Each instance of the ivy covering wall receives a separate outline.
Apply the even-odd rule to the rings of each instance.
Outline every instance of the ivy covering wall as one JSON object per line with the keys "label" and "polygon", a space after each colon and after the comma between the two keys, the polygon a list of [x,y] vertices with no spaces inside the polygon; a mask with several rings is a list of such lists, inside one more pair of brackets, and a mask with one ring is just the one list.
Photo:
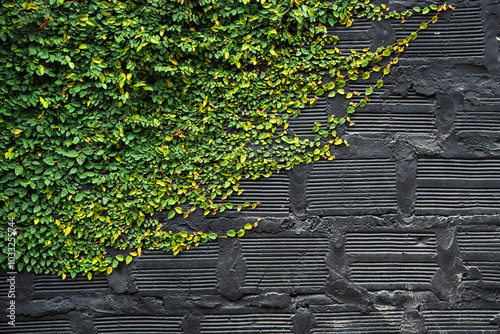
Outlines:
{"label": "ivy covering wall", "polygon": [[[42,273],[75,274],[110,273],[122,261],[129,262],[145,248],[177,252],[218,237],[212,233],[174,233],[163,230],[161,224],[147,218],[157,211],[167,211],[169,219],[179,215],[186,217],[195,210],[202,210],[205,215],[256,206],[260,203],[231,204],[231,197],[243,193],[238,182],[243,178],[259,178],[286,171],[296,165],[322,159],[334,159],[336,146],[349,144],[336,134],[339,126],[352,125],[351,114],[368,103],[374,89],[381,88],[399,56],[428,24],[436,22],[441,11],[451,8],[445,4],[396,12],[384,5],[375,6],[368,1],[338,0],[331,2],[308,0],[279,1],[259,0],[203,0],[96,1],[39,0],[3,2],[0,8],[0,149],[2,153],[0,189],[2,220],[16,219],[17,235],[9,234],[7,228],[0,230],[0,242],[3,249],[0,260],[4,268],[9,265],[9,239],[16,240],[16,269]],[[375,20],[388,19],[403,20],[415,12],[433,15],[408,37],[374,50],[366,49],[343,53],[336,47],[335,26],[353,26],[359,18]],[[349,100],[349,107],[314,126],[315,140],[301,139],[287,132],[289,118],[300,117],[300,110],[313,104],[322,94],[331,97],[341,95]],[[371,79],[364,91],[350,91],[344,87],[348,81]],[[241,236],[255,225],[248,224],[238,231],[228,231],[228,237]],[[107,251],[111,248],[129,250],[129,255],[112,257]]]}

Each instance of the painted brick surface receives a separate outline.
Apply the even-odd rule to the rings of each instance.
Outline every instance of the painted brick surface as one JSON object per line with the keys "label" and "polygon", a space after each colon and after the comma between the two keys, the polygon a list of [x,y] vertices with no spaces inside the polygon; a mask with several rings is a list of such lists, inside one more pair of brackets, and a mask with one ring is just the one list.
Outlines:
{"label": "painted brick surface", "polygon": [[[435,25],[420,33],[381,90],[372,94],[372,102],[351,117],[354,125],[344,130],[351,146],[337,150],[333,161],[321,161],[264,179],[242,181],[243,195],[235,198],[237,204],[261,201],[256,209],[205,216],[196,212],[187,219],[167,220],[163,212],[155,215],[170,230],[202,230],[223,233],[263,218],[256,230],[240,239],[221,239],[176,256],[155,252],[146,252],[129,266],[121,266],[110,276],[97,276],[91,281],[79,277],[62,281],[58,277],[18,273],[16,283],[16,327],[8,326],[6,316],[0,323],[0,333],[174,333],[183,334],[214,333],[287,333],[291,334],[330,333],[404,333],[491,334],[500,332],[500,130],[500,2],[488,0],[456,0],[456,11],[445,13]],[[344,40],[337,46],[344,52],[390,42],[407,35],[422,18],[414,15],[406,24],[360,21],[338,33]],[[289,130],[306,139],[315,122],[324,122],[329,115],[339,114],[346,108],[341,100],[322,98],[314,107],[302,111],[302,117],[291,121]],[[9,276],[3,270],[0,274],[0,305],[5,315]],[[396,9],[423,3],[415,1],[388,1]],[[360,82],[350,83],[350,89],[363,90]]]}

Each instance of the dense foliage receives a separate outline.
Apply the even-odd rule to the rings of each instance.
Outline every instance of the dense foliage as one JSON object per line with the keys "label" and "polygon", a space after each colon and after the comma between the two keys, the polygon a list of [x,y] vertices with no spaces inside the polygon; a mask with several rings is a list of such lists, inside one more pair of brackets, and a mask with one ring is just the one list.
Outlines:
{"label": "dense foliage", "polygon": [[[193,245],[216,238],[216,234],[164,232],[160,223],[146,218],[158,211],[169,211],[169,219],[181,214],[185,217],[198,208],[207,214],[258,205],[250,202],[235,208],[227,199],[242,192],[240,179],[265,177],[320,158],[333,159],[332,148],[348,143],[337,136],[336,127],[351,123],[349,115],[367,103],[374,89],[382,87],[384,77],[397,62],[399,55],[417,35],[417,31],[389,46],[343,54],[335,46],[338,40],[329,27],[353,25],[358,18],[403,20],[414,12],[434,12],[435,16],[419,28],[424,30],[446,6],[432,6],[401,12],[355,0],[320,1],[316,0],[134,0],[122,1],[14,0],[1,3],[0,12],[0,149],[2,153],[0,191],[1,200],[0,215],[6,222],[9,216],[17,221],[16,252],[17,268],[62,275],[111,271],[122,261],[129,262],[144,249],[160,249],[176,253]],[[326,126],[317,123],[312,131],[318,134],[312,141],[287,134],[288,120],[325,93],[330,97],[340,94],[353,101],[345,113],[325,119]],[[361,92],[344,90],[345,82],[365,79],[377,75],[374,85]],[[7,240],[12,236],[5,227],[0,233],[3,254],[0,259],[3,267],[7,267]],[[126,257],[113,257],[107,252],[110,248],[133,251]],[[248,224],[238,232],[230,231],[229,236],[242,236],[252,225]]]}

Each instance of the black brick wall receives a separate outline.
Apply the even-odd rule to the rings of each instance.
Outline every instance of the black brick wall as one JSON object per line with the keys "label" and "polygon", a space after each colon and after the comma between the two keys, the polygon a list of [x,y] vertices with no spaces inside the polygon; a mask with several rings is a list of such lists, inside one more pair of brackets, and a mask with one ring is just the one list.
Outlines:
{"label": "black brick wall", "polygon": [[[129,266],[121,266],[110,276],[61,280],[56,277],[21,273],[17,275],[17,310],[16,327],[8,327],[6,318],[7,284],[5,270],[0,274],[1,333],[181,333],[185,334],[272,333],[409,333],[491,334],[500,332],[500,76],[499,68],[500,1],[488,0],[455,1],[456,11],[444,13],[438,22],[419,35],[380,91],[373,94],[372,102],[351,117],[356,124],[345,132],[351,146],[336,152],[337,159],[298,167],[288,173],[248,183],[243,198],[235,201],[262,201],[258,209],[207,217],[195,215],[186,220],[169,221],[162,215],[155,216],[173,230],[187,229],[223,232],[263,217],[256,231],[240,239],[228,239],[204,245],[176,256],[148,251]],[[356,22],[351,29],[339,32],[344,50],[386,44],[409,33],[422,19],[415,15],[404,26],[397,22]],[[289,127],[300,136],[306,137],[313,123],[344,110],[343,101],[323,98],[314,109],[306,110]],[[389,1],[395,10],[424,2]],[[360,86],[357,82],[350,85],[353,90]]]}

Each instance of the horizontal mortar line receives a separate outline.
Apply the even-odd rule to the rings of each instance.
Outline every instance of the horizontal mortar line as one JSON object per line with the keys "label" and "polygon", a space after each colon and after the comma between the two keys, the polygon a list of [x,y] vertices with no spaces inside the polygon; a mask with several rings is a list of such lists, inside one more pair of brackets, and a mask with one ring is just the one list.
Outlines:
{"label": "horizontal mortar line", "polygon": [[[202,333],[204,329],[211,329],[212,326],[217,328],[223,330],[228,327],[232,328],[236,325],[243,325],[249,327],[253,330],[264,329],[269,329],[268,325],[269,326],[278,326],[291,327],[290,320],[288,319],[277,319],[279,320],[270,319],[267,321],[254,320],[253,323],[249,324],[245,321],[235,321],[232,317],[227,319],[228,322],[212,323],[207,323],[204,321],[202,321]],[[273,331],[280,330],[277,328],[271,327]],[[238,329],[238,333],[241,331]]]}
{"label": "horizontal mortar line", "polygon": [[[364,181],[357,176],[359,175],[338,175],[342,173],[338,173],[332,174],[322,173],[321,178],[318,174],[308,179],[308,184],[316,188],[325,188],[329,187],[342,188],[348,186],[361,186],[366,185],[367,187],[392,185],[396,183],[396,177],[391,175],[383,174],[382,173],[378,176],[373,174],[368,174]],[[334,177],[334,180],[326,180],[327,184],[325,185],[325,177]]]}
{"label": "horizontal mortar line", "polygon": [[311,277],[306,277],[294,276],[275,274],[271,273],[264,276],[260,273],[247,273],[245,280],[246,284],[267,284],[270,286],[275,286],[276,283],[286,283],[295,284],[298,282],[309,283],[315,285],[323,285],[327,275],[319,275]]}
{"label": "horizontal mortar line", "polygon": [[324,200],[338,199],[343,200],[347,200],[351,198],[355,198],[358,199],[359,197],[370,198],[377,197],[381,200],[396,198],[396,194],[394,193],[395,185],[386,185],[386,188],[382,188],[374,186],[342,187],[332,187],[328,188],[318,187],[308,187],[306,190],[306,196],[309,198],[321,198],[324,196],[328,196],[328,198],[324,198]]}
{"label": "horizontal mortar line", "polygon": [[[339,325],[359,326],[359,325],[363,324],[363,328],[368,329],[364,327],[365,325],[370,326],[384,327],[387,326],[395,326],[399,325],[399,321],[392,316],[401,317],[403,316],[399,313],[389,313],[383,316],[377,317],[363,315],[359,314],[355,314],[344,317],[339,318],[336,313],[322,317],[315,314],[315,318],[318,322],[318,326],[324,326],[324,327],[338,324]],[[330,322],[327,324],[321,322]],[[390,315],[390,320],[385,317],[389,317]],[[390,324],[387,324],[388,320],[389,320]]]}
{"label": "horizontal mortar line", "polygon": [[[492,235],[500,236],[500,232],[496,231],[484,230],[480,231],[476,230],[460,230],[462,231],[458,231],[457,236],[460,238],[470,238],[468,237],[475,238],[482,238],[484,237],[489,238],[493,238]],[[497,239],[492,239],[495,240]]]}
{"label": "horizontal mortar line", "polygon": [[[368,238],[366,239],[362,239],[358,241],[350,241],[345,243],[345,247],[351,249],[355,249],[359,248],[363,249],[367,247],[383,247],[389,249],[400,249],[413,248],[418,247],[417,250],[422,251],[428,249],[432,249],[436,246],[436,242],[432,243],[421,244],[416,240],[400,240],[396,241],[388,239],[386,243],[385,240],[373,240]],[[385,238],[382,235],[381,238]]]}
{"label": "horizontal mortar line", "polygon": [[[371,280],[375,279],[376,280],[388,278],[395,279],[412,279],[410,278],[421,279],[428,278],[433,276],[438,266],[432,268],[403,269],[399,268],[398,269],[392,268],[382,269],[374,270],[376,269],[368,270],[352,269],[350,272],[352,278],[354,279]],[[423,270],[429,270],[429,272],[420,272]]]}
{"label": "horizontal mortar line", "polygon": [[363,184],[363,180],[365,181],[367,185],[383,185],[395,183],[396,179],[396,176],[388,172],[381,172],[377,173],[371,172],[366,174],[365,178],[363,179],[363,174],[359,172],[352,173],[346,168],[342,168],[344,166],[340,166],[342,169],[334,171],[313,170],[307,182],[316,186],[321,185],[321,181],[325,182],[324,177],[335,177],[335,180],[331,180],[334,182],[329,182],[328,186],[329,185],[340,187],[342,186],[356,183],[357,184]]}
{"label": "horizontal mortar line", "polygon": [[[289,325],[277,325],[271,324],[262,329],[266,330],[266,334],[292,334],[291,329],[286,329],[292,327]],[[235,333],[236,328],[230,328],[221,331],[216,328],[212,330],[208,329],[204,329],[202,326],[200,334],[222,334],[227,333],[231,334]],[[258,328],[254,328],[253,326],[249,329],[244,329],[238,328],[236,333],[243,334],[255,334],[257,330],[261,330]],[[287,328],[280,330],[275,327],[281,327],[279,326],[287,327]],[[248,327],[248,325],[244,323],[245,327]],[[272,328],[271,332],[268,328]]]}
{"label": "horizontal mortar line", "polygon": [[500,245],[500,240],[495,238],[500,238],[500,235],[497,234],[493,234],[489,236],[485,235],[479,235],[461,236],[457,236],[458,243],[463,246],[466,247],[485,247],[484,242],[487,242],[490,246],[491,244],[490,243],[496,244]]}
{"label": "horizontal mortar line", "polygon": [[[272,314],[268,314],[262,313],[264,314],[246,314],[224,315],[205,315],[202,321],[203,324],[209,324],[218,321],[218,319],[223,320],[228,320],[232,322],[235,322],[251,320],[255,320],[260,322],[265,321],[269,321],[276,322],[280,321],[284,323],[290,320],[293,314],[286,314],[280,313]],[[225,324],[229,324],[226,321]]]}
{"label": "horizontal mortar line", "polygon": [[[342,207],[350,207],[356,204],[352,202],[361,201],[365,203],[356,203],[361,207],[371,207],[375,205],[388,205],[384,207],[392,207],[395,202],[396,198],[387,198],[389,199],[377,198],[377,200],[372,198],[359,196],[345,196],[337,198],[333,198],[321,200],[318,200],[323,198],[322,196],[316,197],[312,196],[308,198],[310,199],[309,208],[316,207],[323,205],[334,204],[338,206],[331,208],[327,208],[323,207],[325,210],[341,208]],[[347,203],[349,200],[352,203]],[[371,194],[374,196],[375,194]]]}
{"label": "horizontal mortar line", "polygon": [[[357,210],[390,210],[395,209],[396,204],[390,205],[383,205],[380,203],[357,203],[357,207],[355,203],[353,203],[349,206],[344,203],[338,202],[322,202],[320,203],[315,203],[314,205],[310,204],[308,208],[308,211],[318,210],[325,213],[332,212],[337,212],[340,210],[354,211]],[[329,208],[325,208],[326,205],[330,205],[335,207]],[[345,204],[341,206],[340,204]]]}
{"label": "horizontal mortar line", "polygon": [[[181,283],[176,282],[172,284],[167,284],[170,282],[162,282],[160,281],[148,283],[149,282],[138,282],[138,288],[142,290],[159,290],[159,289],[163,290],[167,290],[183,288],[187,290],[191,289],[192,290],[208,290],[215,289],[218,282],[214,280],[213,282],[208,282],[204,285],[198,284],[199,285],[191,284],[187,283],[189,282]],[[158,284],[161,284],[162,286],[158,288]]]}
{"label": "horizontal mortar line", "polygon": [[422,279],[432,277],[438,268],[437,264],[435,267],[415,268],[376,268],[368,269],[364,270],[360,268],[354,268],[350,267],[350,274],[352,278],[362,279],[367,280],[367,279],[374,280],[372,279],[378,280],[377,277],[381,278],[402,279],[410,279],[413,277],[416,279]]}
{"label": "horizontal mortar line", "polygon": [[[359,236],[360,237],[368,237],[383,236],[401,238],[401,237],[408,238],[415,238],[426,237],[430,238],[435,239],[435,235],[436,234],[424,231],[423,232],[410,230],[393,231],[381,230],[376,230],[370,229],[372,230],[367,230],[363,232],[347,232],[345,235],[355,237]],[[365,233],[371,233],[368,235]]]}
{"label": "horizontal mortar line", "polygon": [[[143,319],[139,318],[134,320],[130,320],[121,318],[117,319],[110,319],[107,321],[114,321],[110,324],[105,323],[107,322],[100,319],[95,321],[98,327],[106,326],[118,328],[129,327],[136,327],[138,326],[150,328],[155,327],[161,328],[160,326],[168,325],[179,326],[178,322],[182,320],[182,317],[175,320],[153,319]],[[116,324],[115,321],[119,321],[119,325]],[[136,322],[140,320],[140,325]],[[152,321],[154,323],[149,323],[148,321]]]}
{"label": "horizontal mortar line", "polygon": [[[331,315],[323,317],[318,317],[315,313],[315,318],[318,323],[317,329],[323,327],[329,328],[333,325],[339,325],[347,329],[345,326],[348,325],[349,327],[354,326],[358,326],[363,325],[363,329],[367,331],[370,327],[377,328],[389,326],[400,326],[400,320],[396,320],[392,316],[390,320],[385,318],[391,315],[389,314],[383,316],[375,318],[374,317],[364,318],[367,316],[358,314],[347,318],[338,318],[336,314]],[[398,316],[401,314],[393,314]],[[386,322],[390,322],[389,324]]]}
{"label": "horizontal mortar line", "polygon": [[417,188],[421,187],[426,189],[441,188],[446,188],[459,189],[457,188],[468,189],[481,188],[482,190],[487,191],[486,189],[500,189],[500,179],[481,179],[477,178],[472,180],[465,180],[453,178],[449,179],[439,179],[441,178],[427,179],[417,177],[416,184],[417,184]]}
{"label": "horizontal mortar line", "polygon": [[[352,120],[355,121],[355,125],[349,130],[353,131],[360,128],[364,128],[365,124],[364,123],[365,121],[370,124],[365,125],[367,126],[371,126],[367,128],[375,131],[372,126],[376,124],[385,124],[386,119],[379,120],[381,121],[379,122],[374,122],[369,119],[363,120],[365,119],[356,118]],[[427,122],[424,124],[413,124],[411,130],[409,128],[408,131],[415,131],[424,129],[427,130],[427,129],[431,130],[435,129],[434,124],[427,124]],[[392,123],[390,127],[388,125],[387,130],[397,129],[401,129],[406,130],[405,125],[407,126],[407,124],[402,124],[400,125]],[[401,121],[401,123],[405,123],[408,121],[404,120],[406,121]],[[395,120],[390,119],[391,122]]]}
{"label": "horizontal mortar line", "polygon": [[[377,173],[386,172],[385,170],[376,170],[378,169],[372,170],[368,168],[378,168],[380,169],[385,168],[389,168],[395,165],[395,161],[382,161],[378,162],[371,160],[361,159],[357,159],[353,161],[337,160],[336,163],[343,167],[355,169],[354,171],[359,173],[359,170],[357,168],[361,167],[369,172],[373,173]],[[329,161],[325,162],[325,161],[320,160],[314,163],[314,167],[316,167],[320,170],[331,168],[331,162]]]}
{"label": "horizontal mortar line", "polygon": [[388,241],[382,240],[373,240],[366,238],[368,239],[360,240],[358,242],[350,241],[345,243],[345,247],[350,249],[359,248],[373,247],[378,246],[382,246],[388,249],[395,249],[402,248],[402,249],[418,247],[420,251],[427,249],[432,249],[437,245],[428,243],[424,245],[419,244],[417,240],[413,240],[403,241],[405,240],[398,241],[386,240]]}
{"label": "horizontal mortar line", "polygon": [[[308,185],[306,190],[306,194],[313,196],[317,196],[325,194],[342,197],[343,194],[348,192],[354,196],[358,194],[368,197],[381,194],[388,194],[387,196],[391,197],[395,197],[394,190],[396,184],[389,183],[385,184],[369,184],[351,183],[347,180],[343,182],[348,183],[340,186],[321,186],[318,184]],[[365,192],[369,190],[369,193]]]}
{"label": "horizontal mortar line", "polygon": [[300,253],[293,253],[295,252],[292,247],[288,252],[294,254],[285,254],[279,253],[275,256],[267,255],[262,255],[258,253],[250,254],[242,252],[242,255],[251,265],[252,261],[262,261],[267,263],[273,261],[273,260],[277,262],[276,264],[279,265],[279,263],[294,261],[305,261],[306,263],[310,261],[324,261],[326,254],[326,250],[323,254],[314,256],[312,255]]}
{"label": "horizontal mortar line", "polygon": [[449,173],[457,175],[465,175],[477,173],[487,175],[487,172],[496,173],[500,172],[499,168],[496,164],[500,163],[500,159],[494,160],[477,160],[475,165],[469,160],[462,160],[454,159],[454,161],[447,160],[427,161],[418,160],[418,173],[442,173],[446,175]]}
{"label": "horizontal mortar line", "polygon": [[487,199],[481,200],[477,198],[468,197],[466,198],[453,198],[447,201],[444,199],[437,200],[433,198],[430,198],[426,200],[417,197],[417,201],[415,205],[421,206],[422,205],[428,205],[431,207],[438,207],[443,206],[450,207],[448,206],[459,208],[481,207],[488,208],[498,208],[500,204],[498,201],[488,202]]}
{"label": "horizontal mortar line", "polygon": [[375,255],[383,256],[397,254],[403,252],[407,255],[416,254],[427,254],[432,257],[436,252],[435,248],[429,248],[418,250],[413,249],[411,246],[398,248],[389,248],[385,247],[383,248],[379,248],[376,246],[367,246],[364,248],[356,248],[346,247],[345,251],[349,253],[369,253]]}
{"label": "horizontal mortar line", "polygon": [[496,315],[500,310],[490,310],[492,309],[483,310],[479,309],[473,310],[467,309],[469,310],[425,310],[422,312],[424,316],[429,315],[431,319],[435,318],[437,319],[447,317],[453,318],[460,317],[464,319],[468,319],[472,320],[477,319],[479,320],[484,319],[489,319],[492,315]]}
{"label": "horizontal mortar line", "polygon": [[351,273],[350,276],[353,281],[360,282],[382,284],[397,282],[401,283],[410,284],[415,282],[426,283],[430,281],[436,272],[435,271],[425,274],[417,275],[413,272],[403,273],[397,273],[391,274],[389,273],[383,274],[383,272],[365,273]]}
{"label": "horizontal mortar line", "polygon": [[498,240],[489,239],[485,239],[480,242],[484,242],[489,244],[487,245],[483,245],[472,243],[466,243],[458,239],[458,244],[461,249],[469,251],[485,252],[490,251],[500,251],[500,245]]}
{"label": "horizontal mortar line", "polygon": [[[215,275],[215,267],[214,272],[212,277],[206,275],[197,277],[194,277],[188,274],[190,273],[184,273],[177,275],[166,275],[162,276],[152,275],[141,275],[135,274],[136,279],[142,282],[146,282],[152,280],[169,282],[175,285],[176,281],[173,282],[169,280],[173,277],[177,279],[178,281],[182,281],[183,283],[187,282],[191,282],[199,284],[199,281],[204,282],[212,281],[216,281],[218,279]],[[207,273],[212,273],[211,271]]]}
{"label": "horizontal mortar line", "polygon": [[[293,240],[288,240],[284,242],[280,239],[279,241],[274,241],[280,243],[274,243],[269,241],[261,242],[259,240],[251,239],[246,239],[242,245],[243,252],[250,253],[258,253],[262,252],[265,253],[274,254],[275,251],[288,252],[292,250],[296,253],[304,253],[315,254],[319,255],[324,251],[324,247],[329,245],[329,243],[323,239],[318,240],[318,239],[313,238],[306,240],[300,239],[296,241],[296,245]],[[320,244],[310,244],[313,242],[317,242]]]}
{"label": "horizontal mortar line", "polygon": [[326,270],[326,266],[325,259],[322,259],[322,263],[314,266],[307,267],[301,266],[301,262],[296,261],[294,262],[289,261],[288,266],[285,266],[285,261],[279,260],[275,261],[278,263],[271,267],[269,266],[274,264],[270,260],[266,262],[266,261],[260,264],[255,263],[253,264],[247,264],[248,271],[253,271],[260,270],[264,268],[270,271],[275,272],[287,272],[291,270],[295,270],[303,272],[308,271],[322,270]]}
{"label": "horizontal mortar line", "polygon": [[[382,185],[391,184],[396,181],[396,176],[388,173],[367,173],[365,179],[362,179],[361,173],[352,174],[344,175],[337,175],[343,173],[336,172],[338,173],[331,173],[323,172],[321,176],[320,176],[313,172],[315,175],[311,175],[308,180],[308,184],[311,184],[317,186],[322,185],[321,181],[325,182],[324,176],[336,176],[336,180],[327,186],[332,185],[338,187],[354,184],[362,185],[365,181],[367,185]],[[370,179],[372,178],[378,178],[376,179]]]}
{"label": "horizontal mortar line", "polygon": [[[319,312],[314,312],[315,318],[322,318],[326,320],[330,320],[333,316],[337,319],[349,319],[353,317],[360,320],[373,319],[379,319],[380,317],[384,317],[388,315],[397,316],[402,316],[403,312],[402,311],[388,310],[382,313],[378,312],[374,312],[370,314],[363,314],[360,312],[345,311],[341,312],[333,312],[329,313]],[[397,321],[396,319],[392,321]]]}
{"label": "horizontal mortar line", "polygon": [[319,242],[323,241],[324,243],[328,243],[328,240],[324,237],[305,237],[301,236],[299,237],[287,237],[279,238],[279,240],[277,240],[273,238],[250,238],[252,237],[246,238],[241,240],[241,242],[253,241],[256,242],[269,243],[275,245],[282,245],[287,242],[295,244],[297,242],[304,242],[307,246],[307,242],[311,240],[319,241]]}
{"label": "horizontal mortar line", "polygon": [[308,211],[312,213],[317,212],[321,212],[322,215],[331,214],[335,215],[336,214],[331,212],[360,212],[360,210],[377,210],[388,211],[395,210],[395,204],[392,206],[383,206],[375,204],[367,204],[355,206],[353,203],[352,206],[337,206],[333,208],[329,208],[325,209],[323,205],[336,205],[339,203],[321,203],[317,205],[309,205]]}
{"label": "horizontal mortar line", "polygon": [[355,245],[359,244],[363,245],[366,243],[378,243],[390,245],[406,245],[410,243],[413,244],[420,244],[422,237],[426,241],[421,245],[428,246],[433,246],[436,242],[436,238],[434,234],[417,234],[405,231],[400,231],[393,233],[383,233],[371,231],[367,231],[363,233],[346,233],[346,245]]}
{"label": "horizontal mortar line", "polygon": [[[332,324],[326,324],[323,326],[324,330],[321,330],[321,327],[313,329],[311,333],[326,333],[325,330],[327,330],[331,334],[330,330],[333,329],[335,330],[334,334],[341,333],[356,334],[360,333],[379,334],[400,333],[400,323],[396,323],[391,319],[391,324],[387,324],[386,320],[382,318],[378,320],[382,322],[381,324],[373,324],[367,323],[362,319],[352,320],[345,324],[336,320],[332,320]],[[336,326],[341,326],[344,328],[339,328]]]}
{"label": "horizontal mortar line", "polygon": [[[356,162],[365,162],[369,164],[376,165],[384,165],[394,163],[394,161],[390,161],[388,158],[384,159],[370,158],[365,158],[363,159],[356,159]],[[353,164],[353,161],[347,160],[338,160],[341,162],[348,164]],[[325,162],[320,160],[319,162],[322,162],[324,166],[324,164],[328,164],[330,162]]]}
{"label": "horizontal mortar line", "polygon": [[[169,265],[168,267],[156,268],[136,268],[132,270],[135,274],[142,275],[148,275],[152,274],[157,275],[167,274],[168,275],[170,271],[172,274],[177,275],[178,273],[183,274],[178,272],[179,269],[187,269],[182,266],[175,266]],[[189,267],[189,273],[186,273],[186,275],[190,275],[203,274],[208,270],[212,269],[218,265],[214,260],[214,265],[200,268],[198,267]],[[196,265],[198,264],[193,264]]]}
{"label": "horizontal mortar line", "polygon": [[500,246],[490,247],[492,248],[484,247],[472,247],[462,246],[459,242],[459,247],[462,252],[471,253],[476,253],[477,255],[481,255],[482,252],[483,253],[488,253],[486,254],[482,254],[483,255],[491,255],[491,253],[493,253],[500,252]]}
{"label": "horizontal mortar line", "polygon": [[448,175],[448,174],[455,175],[473,175],[478,174],[478,176],[483,175],[491,175],[487,173],[489,172],[497,175],[500,171],[498,167],[499,166],[491,165],[500,162],[500,160],[492,161],[484,161],[478,160],[476,165],[472,165],[472,163],[468,161],[459,161],[451,163],[448,161],[438,161],[435,163],[431,164],[427,162],[418,164],[419,170],[417,171],[417,175],[429,173],[432,177],[434,175],[432,173]]}
{"label": "horizontal mortar line", "polygon": [[378,267],[387,268],[389,267],[393,269],[402,269],[411,268],[417,266],[421,269],[421,267],[435,267],[439,265],[431,259],[427,259],[425,262],[419,261],[420,262],[412,261],[399,262],[397,263],[387,261],[377,262],[353,262],[350,267]]}
{"label": "horizontal mortar line", "polygon": [[282,265],[269,267],[269,266],[253,263],[255,264],[247,264],[247,271],[251,272],[265,268],[270,272],[277,273],[284,272],[295,271],[302,274],[306,272],[316,273],[326,271],[326,264],[323,259],[323,263],[313,265],[305,266],[301,264],[303,263],[299,263],[299,265],[293,266],[284,266]]}
{"label": "horizontal mortar line", "polygon": [[443,177],[453,179],[458,179],[466,177],[470,177],[476,179],[495,179],[496,177],[500,177],[500,170],[493,170],[488,171],[484,170],[485,167],[481,166],[481,168],[472,169],[460,170],[456,167],[451,168],[447,169],[439,169],[435,167],[424,167],[417,171],[417,178],[421,178],[438,179]]}
{"label": "horizontal mortar line", "polygon": [[[281,270],[281,271],[273,269],[268,269],[268,267],[262,267],[258,268],[254,267],[252,268],[248,268],[246,281],[249,282],[253,279],[257,281],[261,280],[269,280],[277,278],[284,280],[300,281],[307,282],[305,281],[315,282],[319,280],[323,281],[328,273],[326,269],[322,268],[318,268],[318,270],[311,269],[307,270],[301,270],[294,268],[290,268]],[[267,270],[265,275],[255,271],[259,271],[262,270]]]}
{"label": "horizontal mortar line", "polygon": [[[414,242],[418,243],[423,238],[427,239],[425,243],[436,242],[436,237],[434,233],[427,233],[411,232],[403,230],[400,231],[390,232],[389,233],[369,230],[362,232],[350,232],[346,233],[346,244],[351,244],[369,242],[379,242],[399,244],[403,243]],[[381,240],[382,237],[385,240]]]}
{"label": "horizontal mortar line", "polygon": [[313,280],[309,280],[287,279],[283,277],[279,277],[263,278],[256,277],[252,280],[246,280],[242,288],[249,289],[257,289],[261,290],[266,289],[280,289],[294,287],[305,289],[307,288],[322,289],[325,287],[327,276]]}
{"label": "horizontal mortar line", "polygon": [[441,196],[451,197],[452,196],[459,198],[466,197],[470,199],[479,198],[483,196],[491,197],[492,193],[494,195],[499,194],[497,188],[490,189],[472,188],[461,189],[457,188],[430,188],[426,187],[418,188],[417,186],[416,194],[425,197],[432,196],[436,196],[437,193]]}
{"label": "horizontal mortar line", "polygon": [[[202,288],[210,288],[214,286],[217,282],[217,279],[206,280],[202,281],[201,278],[198,282],[188,281],[182,281],[184,280],[173,282],[170,280],[165,279],[163,280],[136,280],[136,281],[139,285],[140,286],[149,286],[152,284],[157,284],[161,283],[163,285],[172,286],[184,286],[189,287],[187,286]],[[167,287],[163,286],[162,288],[166,288]]]}
{"label": "horizontal mortar line", "polygon": [[498,163],[500,159],[492,159],[490,160],[478,159],[474,161],[461,159],[447,159],[425,160],[419,159],[418,164],[422,169],[422,171],[430,171],[436,169],[437,173],[439,171],[445,172],[447,171],[454,172],[458,172],[462,171],[466,173],[469,172],[479,171],[488,172],[487,168],[491,168],[493,172],[494,170],[499,171],[498,166],[491,164]]}
{"label": "horizontal mortar line", "polygon": [[306,251],[298,252],[293,248],[289,248],[284,252],[259,252],[257,251],[252,253],[246,252],[242,252],[243,256],[248,260],[256,259],[260,261],[261,259],[266,261],[267,257],[270,260],[277,259],[282,257],[291,259],[295,259],[298,257],[306,257],[305,261],[316,261],[326,256],[326,250],[315,252],[308,252]]}

